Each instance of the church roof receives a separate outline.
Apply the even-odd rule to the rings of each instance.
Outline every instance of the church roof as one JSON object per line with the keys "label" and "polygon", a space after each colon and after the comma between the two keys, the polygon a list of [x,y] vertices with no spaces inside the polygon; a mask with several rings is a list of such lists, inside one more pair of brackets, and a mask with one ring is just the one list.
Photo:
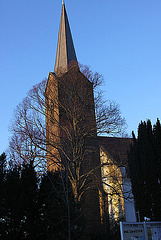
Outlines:
{"label": "church roof", "polygon": [[70,28],[68,19],[64,2],[63,0],[62,7],[61,18],[59,32],[57,50],[56,59],[54,72],[58,74],[59,72],[63,73],[69,70],[69,64],[76,62],[77,62],[77,59],[74,46]]}
{"label": "church roof", "polygon": [[127,154],[130,149],[130,145],[132,142],[132,138],[125,138],[107,137],[101,137],[99,136],[98,138],[100,146],[102,146],[105,150],[105,151],[109,153],[114,160],[121,166],[127,166]]}

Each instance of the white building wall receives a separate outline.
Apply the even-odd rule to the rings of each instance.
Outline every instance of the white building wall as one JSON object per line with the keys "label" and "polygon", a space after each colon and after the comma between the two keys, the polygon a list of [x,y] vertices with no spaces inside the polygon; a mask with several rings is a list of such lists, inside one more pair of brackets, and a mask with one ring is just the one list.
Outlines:
{"label": "white building wall", "polygon": [[136,222],[136,216],[134,204],[134,197],[132,193],[132,190],[130,178],[126,178],[125,167],[121,167],[122,180],[123,186],[124,205],[125,211],[125,216],[126,222]]}

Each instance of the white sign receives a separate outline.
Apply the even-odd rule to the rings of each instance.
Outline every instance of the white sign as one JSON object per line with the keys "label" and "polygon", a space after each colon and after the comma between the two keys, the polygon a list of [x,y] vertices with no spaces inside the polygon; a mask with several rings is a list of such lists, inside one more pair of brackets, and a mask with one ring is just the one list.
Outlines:
{"label": "white sign", "polygon": [[124,222],[120,222],[121,238],[121,240],[161,240],[161,222],[140,222],[132,223]]}
{"label": "white sign", "polygon": [[145,239],[144,228],[144,224],[142,223],[134,223],[120,222],[121,238],[123,240],[143,240]]}

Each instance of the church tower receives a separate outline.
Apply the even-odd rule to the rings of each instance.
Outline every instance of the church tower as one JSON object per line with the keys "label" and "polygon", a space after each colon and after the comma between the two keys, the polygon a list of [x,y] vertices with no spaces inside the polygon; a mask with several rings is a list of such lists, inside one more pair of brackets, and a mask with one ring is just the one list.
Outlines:
{"label": "church tower", "polygon": [[46,134],[47,156],[47,165],[48,171],[54,171],[59,170],[67,172],[71,184],[75,199],[77,202],[81,202],[87,229],[88,232],[100,232],[100,209],[98,189],[100,182],[100,168],[99,147],[97,141],[97,135],[94,100],[93,89],[93,85],[82,73],[79,68],[76,55],[64,2],[63,0],[62,7],[61,18],[59,32],[55,65],[54,72],[50,72],[49,75],[45,93],[46,103]]}

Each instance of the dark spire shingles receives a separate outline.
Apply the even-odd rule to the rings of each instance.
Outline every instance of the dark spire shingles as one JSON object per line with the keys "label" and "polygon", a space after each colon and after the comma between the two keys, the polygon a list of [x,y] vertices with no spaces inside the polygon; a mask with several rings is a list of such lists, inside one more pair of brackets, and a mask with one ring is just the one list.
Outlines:
{"label": "dark spire shingles", "polygon": [[69,24],[67,15],[64,2],[63,2],[62,6],[61,19],[60,24],[58,41],[56,59],[54,72],[58,74],[59,72],[63,73],[67,71],[69,68],[69,64],[72,62],[77,62],[77,59],[73,42]]}

